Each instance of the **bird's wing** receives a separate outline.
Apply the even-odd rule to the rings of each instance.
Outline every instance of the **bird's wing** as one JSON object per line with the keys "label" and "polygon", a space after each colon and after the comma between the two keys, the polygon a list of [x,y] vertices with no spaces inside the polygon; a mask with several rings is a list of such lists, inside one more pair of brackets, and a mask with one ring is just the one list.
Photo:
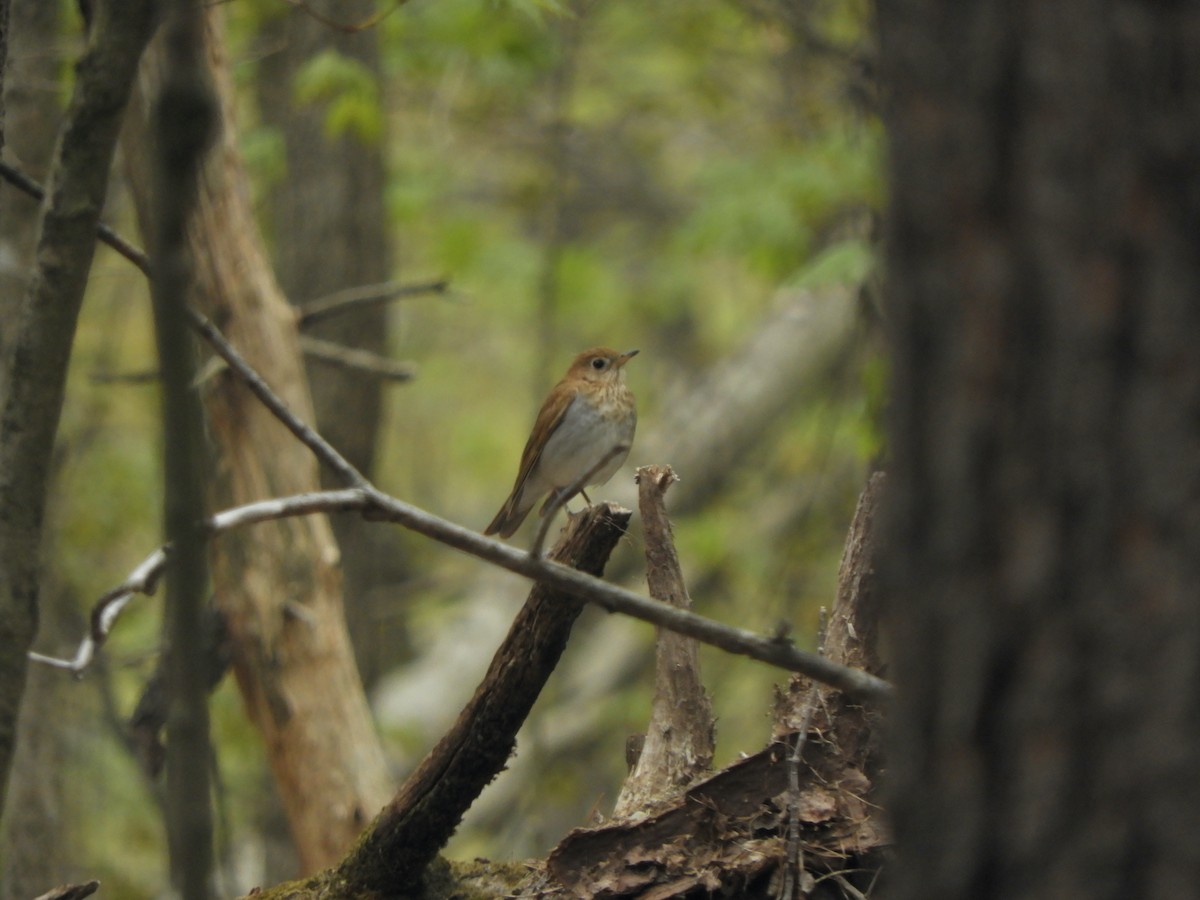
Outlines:
{"label": "bird's wing", "polygon": [[520,496],[531,474],[536,467],[543,450],[554,433],[561,425],[577,395],[577,391],[553,391],[540,410],[529,439],[524,449],[517,478],[513,490],[513,497]]}

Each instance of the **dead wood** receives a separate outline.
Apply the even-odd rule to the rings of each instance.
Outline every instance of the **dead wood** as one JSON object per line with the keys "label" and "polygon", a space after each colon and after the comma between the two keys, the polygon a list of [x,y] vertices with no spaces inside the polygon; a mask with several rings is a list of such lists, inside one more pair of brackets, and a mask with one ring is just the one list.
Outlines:
{"label": "dead wood", "polygon": [[100,882],[96,880],[83,883],[60,886],[38,896],[35,900],[81,900],[93,894],[98,889]]}
{"label": "dead wood", "polygon": [[[584,602],[571,595],[535,584],[475,693],[448,732],[422,762],[335,873],[334,881],[355,890],[379,891],[386,894],[411,892],[481,790],[503,769],[515,747],[517,733],[557,663]],[[601,575],[610,554],[627,527],[631,512],[605,503],[572,518],[551,555],[554,560],[596,576]]]}
{"label": "dead wood", "polygon": [[[639,813],[643,815],[658,804],[675,798],[681,791],[711,769],[715,727],[710,700],[700,679],[696,640],[659,627],[656,634],[656,682],[649,726],[638,757],[615,805],[614,817],[621,818]],[[638,469],[639,507],[644,528],[648,586],[651,597],[684,610],[692,607],[674,545],[671,525],[665,509],[665,492],[678,480],[669,466],[646,466]]]}
{"label": "dead wood", "polygon": [[[850,702],[838,691],[795,675],[776,703],[777,739],[770,746],[690,788],[672,806],[646,819],[571,832],[546,861],[549,875],[573,896],[675,897],[697,889],[754,894],[773,891],[772,877],[787,870],[787,829],[790,820],[798,820],[805,868],[811,877],[798,882],[840,892],[867,890],[874,879],[887,841],[874,798],[882,762],[877,728],[880,712]],[[862,495],[848,538],[839,578],[839,591],[829,624],[826,648],[831,661],[864,665],[877,672],[881,666],[874,642],[877,634],[878,602],[874,576],[874,518],[884,476],[874,475]],[[791,759],[800,723],[807,723],[800,763]],[[834,888],[839,873],[848,886]]]}

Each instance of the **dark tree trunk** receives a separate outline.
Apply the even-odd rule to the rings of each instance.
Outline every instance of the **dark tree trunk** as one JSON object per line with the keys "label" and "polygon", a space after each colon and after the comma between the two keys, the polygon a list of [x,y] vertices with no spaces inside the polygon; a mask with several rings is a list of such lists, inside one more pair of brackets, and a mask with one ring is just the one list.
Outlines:
{"label": "dark tree trunk", "polygon": [[961,3],[956,0],[907,0],[878,6],[884,84],[889,92],[892,202],[887,263],[895,359],[890,534],[886,547],[897,683],[892,809],[901,860],[896,895],[902,898],[1191,896],[1200,866],[1200,437],[1200,18],[1195,5],[1141,2]]}
{"label": "dark tree trunk", "polygon": [[[293,304],[302,304],[346,288],[386,281],[391,274],[384,202],[386,183],[381,136],[372,141],[352,129],[333,137],[328,133],[329,104],[321,100],[301,103],[296,94],[296,77],[317,54],[333,51],[365,69],[380,84],[378,30],[372,27],[349,34],[333,29],[305,11],[295,10],[269,24],[262,42],[279,50],[264,56],[257,88],[263,119],[283,133],[288,177],[273,191],[271,208],[276,270],[283,290]],[[371,684],[399,642],[380,635],[380,617],[373,612],[371,594],[381,583],[404,579],[394,532],[367,524],[357,515],[332,518],[343,561],[347,621],[365,683]],[[362,473],[373,473],[383,396],[379,379],[310,359],[308,370],[318,428]],[[387,309],[373,306],[317,323],[305,330],[311,336],[379,354],[387,354]],[[368,20],[376,9],[372,0],[315,0],[307,7],[332,20],[349,24]]]}
{"label": "dark tree trunk", "polygon": [[[66,700],[67,693],[78,688],[58,671],[36,667],[30,671],[18,727],[10,790],[0,829],[0,898],[34,898],[48,887],[80,874],[69,867],[63,828],[71,816],[69,791],[64,773],[70,759],[69,732],[77,720],[72,711],[79,705]],[[61,116],[55,113],[60,61],[52,51],[59,24],[59,5],[38,0],[13,0],[10,13],[9,62],[3,89],[8,150],[28,174],[43,183]],[[0,185],[0,361],[7,357],[23,292],[33,267],[38,203],[6,184]],[[49,573],[40,597],[43,608],[39,633],[43,641],[49,636],[74,638],[80,626],[73,599]],[[53,716],[44,715],[49,708],[59,711]]]}
{"label": "dark tree trunk", "polygon": [[51,163],[45,198],[39,213],[34,267],[15,324],[0,397],[0,716],[0,802],[2,806],[15,742],[15,725],[26,674],[26,655],[37,629],[40,549],[50,463],[63,401],[75,327],[94,253],[96,228],[103,206],[120,122],[142,50],[153,28],[152,3],[126,2],[117,16],[110,5],[98,9],[86,49],[77,66],[72,97]]}

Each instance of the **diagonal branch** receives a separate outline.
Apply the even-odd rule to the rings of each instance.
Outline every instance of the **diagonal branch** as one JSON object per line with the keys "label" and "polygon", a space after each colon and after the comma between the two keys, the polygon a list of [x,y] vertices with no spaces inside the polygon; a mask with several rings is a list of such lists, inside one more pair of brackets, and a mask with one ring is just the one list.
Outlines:
{"label": "diagonal branch", "polygon": [[[481,791],[504,768],[516,745],[516,736],[566,646],[573,625],[583,606],[581,601],[544,584],[535,584],[495,655],[484,678],[450,730],[429,753],[338,869],[334,879],[348,883],[354,893],[375,891],[388,896],[409,890],[452,834],[464,813]],[[608,557],[627,527],[631,513],[608,504],[591,508],[570,522],[551,555],[556,565],[590,573],[590,578],[602,575]]]}
{"label": "diagonal branch", "polygon": [[[465,553],[605,608],[695,638],[703,643],[820,680],[864,701],[883,701],[892,694],[889,682],[795,647],[786,638],[759,635],[660,602],[497,541],[404,502],[371,486],[318,492],[251,503],[219,513],[205,522],[211,535],[273,519],[318,513],[358,511],[371,520],[393,522]],[[123,582],[101,596],[92,613],[92,629],[71,660],[31,654],[33,660],[79,673],[86,669],[131,597],[139,593],[152,594],[169,559],[169,548],[160,547],[143,560]]]}
{"label": "diagonal branch", "polygon": [[[360,508],[369,518],[390,521],[508,570],[539,581],[614,612],[619,612],[691,637],[709,645],[803,674],[833,686],[860,700],[881,702],[892,696],[890,683],[860,670],[836,664],[817,655],[797,649],[786,637],[765,637],[662,604],[603,581],[521,551],[436,516],[380,491],[324,438],[295,415],[203,313],[186,306],[187,314],[194,327],[273,415],[319,459],[361,494],[361,499],[336,508],[343,509]],[[141,251],[127,256],[147,272],[150,265]],[[351,492],[334,492],[306,495],[313,497],[339,495],[342,503]],[[78,672],[76,665],[59,660],[53,663]]]}

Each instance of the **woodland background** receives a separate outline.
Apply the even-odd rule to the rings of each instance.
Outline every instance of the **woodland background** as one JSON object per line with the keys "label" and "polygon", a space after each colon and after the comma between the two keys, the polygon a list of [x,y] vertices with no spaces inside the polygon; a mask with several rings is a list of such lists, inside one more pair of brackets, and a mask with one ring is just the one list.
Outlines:
{"label": "woodland background", "polygon": [[[801,646],[813,641],[818,606],[830,604],[846,526],[873,457],[879,452],[884,366],[874,338],[873,242],[883,190],[868,3],[855,0],[684,4],[413,1],[403,5],[239,0],[225,7],[241,137],[257,214],[283,288],[297,305],[386,280],[436,288],[331,320],[309,332],[411,364],[416,378],[387,380],[308,361],[321,430],[384,489],[452,520],[482,528],[507,493],[536,405],[576,351],[600,343],[642,349],[628,371],[642,417],[630,463],[599,495],[633,505],[632,467],[671,462],[682,479],[670,499],[681,556],[699,612],[765,633],[785,623]],[[154,896],[167,881],[160,784],[142,774],[124,728],[158,656],[159,601],[139,600],[84,680],[34,666],[5,819],[2,897],[30,897],[59,882],[98,877],[111,897]],[[85,629],[89,605],[158,543],[161,475],[152,329],[144,278],[105,248],[98,252],[79,328],[50,495],[40,651],[68,656]],[[400,782],[468,697],[523,591],[523,583],[391,526],[335,521],[346,569],[346,614],[394,778]],[[522,736],[514,764],[479,801],[447,852],[454,857],[518,858],[542,855],[570,828],[608,810],[624,775],[625,736],[644,729],[650,701],[651,629],[590,610]],[[212,696],[221,873],[231,894],[296,872],[259,743],[229,678]],[[40,177],[83,41],[73,5],[12,0],[6,103],[9,156]],[[768,739],[774,670],[705,650],[701,661],[718,717],[718,766]],[[36,204],[2,186],[0,332],[22,292]],[[110,190],[105,221],[130,235],[137,230],[127,179],[140,177],[127,153]],[[810,348],[771,344],[787,316],[812,310],[822,323]],[[611,576],[639,588],[640,550],[637,525],[610,565]],[[680,446],[678,421],[703,411],[715,428],[735,421],[734,433]]]}
{"label": "woodland background", "polygon": [[[11,377],[0,390],[0,766],[13,755],[2,862],[7,895],[26,898],[65,878],[101,876],[114,896],[154,896],[166,885],[160,808],[171,826],[175,880],[206,897],[206,842],[182,839],[207,813],[201,701],[169,722],[169,797],[139,772],[122,726],[159,659],[160,609],[140,601],[82,683],[25,664],[40,592],[39,650],[68,654],[84,630],[84,610],[159,542],[160,479],[177,556],[168,570],[168,684],[201,700],[201,666],[180,664],[202,635],[202,561],[198,488],[241,500],[315,487],[317,465],[238,379],[232,353],[191,392],[182,352],[160,352],[187,278],[178,262],[191,242],[195,300],[306,414],[294,318],[256,241],[266,232],[285,292],[301,303],[392,277],[427,287],[385,307],[301,326],[321,430],[386,488],[478,529],[504,497],[536,403],[574,351],[601,342],[643,350],[629,369],[643,415],[631,463],[671,463],[684,480],[670,496],[691,591],[702,613],[803,642],[833,594],[834,566],[852,501],[882,448],[876,420],[887,382],[886,474],[877,554],[852,540],[887,628],[887,684],[831,702],[801,681],[786,692],[819,713],[775,723],[781,741],[732,769],[775,767],[757,786],[729,778],[737,814],[706,790],[677,798],[674,836],[663,844],[660,817],[563,842],[601,855],[532,889],[588,884],[656,897],[751,885],[763,897],[873,893],[880,859],[889,897],[1104,898],[1193,896],[1200,862],[1200,268],[1200,16],[1194,4],[1107,0],[1012,5],[1002,0],[894,0],[867,8],[837,3],[557,4],[426,2],[375,7],[317,6],[171,3],[169,55],[150,47],[113,166],[119,118],[160,5],[152,0],[81,4],[99,21],[84,53],[72,9],[6,0],[6,153],[41,179],[53,117],[72,96],[40,220],[41,250],[29,279],[27,200],[5,193],[1,326]],[[214,698],[222,895],[294,872],[261,763],[267,758],[307,868],[335,861],[466,698],[524,586],[490,568],[388,527],[334,519],[345,561],[347,612],[373,714],[345,650],[339,584],[325,519],[311,516],[267,523],[215,542],[214,605],[226,614],[239,684],[270,752],[261,752],[228,684]],[[474,808],[451,854],[540,855],[569,828],[606,811],[621,777],[626,735],[641,730],[648,704],[650,629],[588,612],[504,775]],[[474,800],[433,753],[347,862],[288,894],[407,890],[437,849],[424,826],[458,811],[430,800],[432,783]],[[774,673],[706,650],[703,661],[721,719],[717,765],[766,743]],[[539,579],[534,605],[545,623],[577,608],[546,599],[601,589],[463,528],[451,542]],[[142,278],[103,250],[91,269],[97,217],[111,176],[106,218],[150,247],[162,388],[156,389]],[[147,189],[182,184],[208,94],[193,76],[209,59],[228,128],[200,175],[189,235],[180,226],[188,192]],[[318,335],[402,360],[389,385],[338,376]],[[810,809],[852,881],[814,876],[815,842],[797,840],[800,798],[824,795],[833,818]],[[197,393],[223,463],[211,477],[160,477],[157,441],[172,476],[200,445]],[[322,448],[368,508],[429,534],[410,509],[374,493]],[[632,531],[605,576],[634,584],[647,531]],[[887,134],[887,197],[880,252],[872,251],[883,169],[875,76]],[[504,894],[549,870],[519,863],[488,871]],[[502,762],[508,742],[481,740],[455,760]],[[871,851],[889,848],[866,865],[839,845],[848,823]],[[556,662],[534,628],[516,660]],[[887,377],[873,338],[877,317],[887,323]],[[61,378],[71,361],[63,432],[56,435]],[[879,712],[886,711],[886,772],[878,772]],[[611,853],[613,832],[652,840]],[[604,492],[629,504],[625,477]]]}

